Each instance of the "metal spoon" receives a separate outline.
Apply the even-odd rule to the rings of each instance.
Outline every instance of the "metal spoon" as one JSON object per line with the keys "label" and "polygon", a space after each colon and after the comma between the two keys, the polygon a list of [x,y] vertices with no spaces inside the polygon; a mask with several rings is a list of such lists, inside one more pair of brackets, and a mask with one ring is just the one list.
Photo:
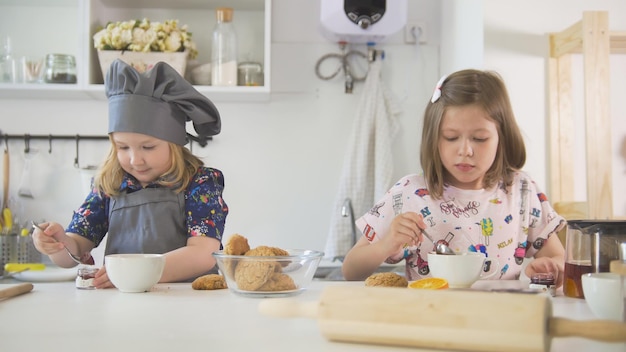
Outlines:
{"label": "metal spoon", "polygon": [[[64,244],[64,247],[66,251],[69,255],[73,261],[74,261],[78,264],[86,264],[81,261],[81,258],[73,254]],[[32,222],[33,227],[42,231],[43,233],[44,229],[42,228],[37,224],[33,221]]]}
{"label": "metal spoon", "polygon": [[436,245],[436,246],[435,250],[437,254],[448,255],[456,255],[456,254],[446,243],[442,242],[438,242]]}
{"label": "metal spoon", "polygon": [[441,241],[435,242],[431,236],[423,229],[421,229],[421,231],[434,245],[434,249],[437,254],[450,255],[454,255],[456,254],[445,242]]}

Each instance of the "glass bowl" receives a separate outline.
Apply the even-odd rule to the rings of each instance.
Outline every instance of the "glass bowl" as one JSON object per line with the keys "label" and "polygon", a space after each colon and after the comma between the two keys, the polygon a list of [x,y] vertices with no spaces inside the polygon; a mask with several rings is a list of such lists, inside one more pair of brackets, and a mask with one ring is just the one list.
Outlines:
{"label": "glass bowl", "polygon": [[302,292],[310,285],[320,261],[325,253],[313,250],[290,249],[285,251],[290,255],[278,256],[263,256],[229,255],[225,254],[221,251],[214,252],[213,255],[216,259],[220,273],[224,276],[229,289],[233,292],[244,296],[267,297],[282,297],[296,295]]}

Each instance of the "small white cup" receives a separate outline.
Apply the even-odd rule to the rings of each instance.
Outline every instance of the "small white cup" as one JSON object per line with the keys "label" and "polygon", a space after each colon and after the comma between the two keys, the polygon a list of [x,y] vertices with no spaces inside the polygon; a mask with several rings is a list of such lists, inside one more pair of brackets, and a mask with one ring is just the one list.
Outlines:
{"label": "small white cup", "polygon": [[124,292],[143,292],[148,291],[160,280],[165,264],[165,256],[161,254],[112,254],[105,256],[105,266],[108,277],[118,290]]}
{"label": "small white cup", "polygon": [[[430,270],[432,276],[446,279],[450,288],[468,288],[478,280],[490,278],[497,274],[499,270],[499,262],[497,259],[487,258],[483,253],[474,253],[470,252],[464,253],[457,253],[457,255],[446,255],[430,252],[428,255],[428,263]],[[484,264],[491,261],[490,269],[488,273],[483,272]]]}
{"label": "small white cup", "polygon": [[624,303],[622,295],[622,283],[620,275],[614,273],[604,272],[599,273],[590,273],[582,275],[582,286],[585,299],[589,307],[597,318],[604,319],[623,321]]}

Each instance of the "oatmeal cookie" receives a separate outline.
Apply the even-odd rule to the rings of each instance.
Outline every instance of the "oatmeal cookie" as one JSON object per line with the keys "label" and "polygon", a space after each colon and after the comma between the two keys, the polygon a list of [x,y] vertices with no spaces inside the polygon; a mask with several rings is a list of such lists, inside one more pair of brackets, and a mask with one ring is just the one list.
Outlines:
{"label": "oatmeal cookie", "polygon": [[[269,281],[273,274],[282,272],[282,267],[280,263],[276,261],[266,259],[257,261],[242,259],[239,262],[235,270],[235,281],[237,282],[238,288],[242,290],[253,291],[257,290],[267,282]],[[288,255],[287,252],[279,248],[267,246],[258,246],[246,252],[245,256],[271,257],[279,255]]]}
{"label": "oatmeal cookie", "polygon": [[222,275],[214,274],[209,274],[207,275],[201,276],[195,279],[192,283],[192,288],[195,290],[215,290],[228,288],[225,279]]}
{"label": "oatmeal cookie", "polygon": [[223,253],[229,255],[244,255],[250,248],[247,238],[239,234],[233,234],[229,239],[224,248]]}
{"label": "oatmeal cookie", "polygon": [[[263,246],[259,246],[252,249],[244,255],[251,256],[288,256],[289,254],[287,251],[277,247]],[[276,262],[275,272],[282,272],[281,265],[286,266],[290,263],[284,261],[280,263]]]}
{"label": "oatmeal cookie", "polygon": [[[224,248],[223,253],[227,255],[244,255],[250,248],[247,238],[239,234],[233,234],[228,240]],[[224,270],[224,274],[230,276],[228,277],[233,277],[237,263],[236,259],[225,258],[223,261]]]}
{"label": "oatmeal cookie", "polygon": [[240,290],[251,291],[255,291],[268,281],[274,272],[276,271],[277,263],[273,261],[250,261],[242,259],[238,264],[235,269],[234,277],[238,287]]}
{"label": "oatmeal cookie", "polygon": [[404,277],[396,273],[392,272],[384,272],[382,273],[376,273],[369,276],[365,281],[365,286],[373,286],[396,287],[408,287],[408,280]]}
{"label": "oatmeal cookie", "polygon": [[266,246],[262,245],[249,250],[244,254],[247,256],[270,256],[285,255],[289,255],[287,254],[282,254],[287,252],[278,248],[274,247]]}
{"label": "oatmeal cookie", "polygon": [[267,282],[262,285],[257,291],[282,291],[295,290],[296,286],[293,280],[289,275],[281,273],[274,273]]}

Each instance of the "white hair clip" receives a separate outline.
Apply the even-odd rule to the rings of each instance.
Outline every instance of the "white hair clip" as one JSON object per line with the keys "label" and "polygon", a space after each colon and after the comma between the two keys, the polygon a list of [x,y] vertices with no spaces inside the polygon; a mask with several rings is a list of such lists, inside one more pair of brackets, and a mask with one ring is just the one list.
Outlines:
{"label": "white hair clip", "polygon": [[431,103],[436,103],[434,102],[438,101],[442,94],[441,87],[443,83],[447,77],[447,75],[443,75],[437,83],[431,99]]}

